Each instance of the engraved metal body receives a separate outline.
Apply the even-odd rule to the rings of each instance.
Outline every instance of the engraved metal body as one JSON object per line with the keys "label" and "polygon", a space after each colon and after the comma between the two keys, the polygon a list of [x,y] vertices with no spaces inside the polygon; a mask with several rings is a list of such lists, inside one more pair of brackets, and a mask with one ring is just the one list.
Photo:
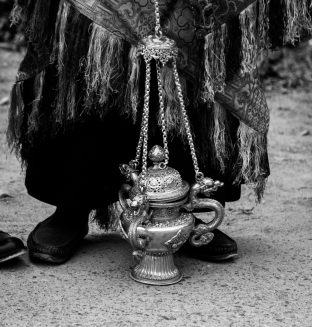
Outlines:
{"label": "engraved metal body", "polygon": [[[122,165],[121,170],[132,183],[122,185],[119,195],[119,200],[123,211],[120,221],[120,225],[123,235],[132,245],[135,264],[131,272],[131,277],[138,282],[155,285],[169,285],[180,281],[183,276],[174,263],[173,254],[189,239],[193,246],[201,246],[209,243],[213,237],[211,231],[221,225],[224,215],[224,209],[220,203],[208,198],[201,199],[197,196],[212,191],[223,184],[219,182],[214,182],[210,179],[205,179],[200,183],[196,183],[191,187],[184,181],[175,169],[162,165],[165,159],[165,152],[160,146],[154,146],[149,153],[149,157],[153,162],[153,166],[149,167],[145,176],[146,186],[143,193],[140,184],[141,175],[128,165]],[[192,211],[198,208],[215,211],[215,217],[207,224],[194,225],[195,220]]]}

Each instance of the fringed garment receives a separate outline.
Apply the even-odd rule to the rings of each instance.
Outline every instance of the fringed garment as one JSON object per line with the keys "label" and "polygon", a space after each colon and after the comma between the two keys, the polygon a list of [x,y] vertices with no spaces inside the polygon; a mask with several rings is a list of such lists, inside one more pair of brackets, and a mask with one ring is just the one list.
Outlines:
{"label": "fringed garment", "polygon": [[[254,187],[258,200],[262,197],[269,170],[267,155],[267,135],[269,124],[269,112],[257,73],[257,61],[260,55],[269,49],[296,42],[311,35],[311,0],[173,0],[161,2],[161,24],[166,35],[175,39],[179,48],[178,69],[193,129],[198,154],[202,166],[209,160],[209,166],[223,174],[231,176],[231,183],[248,183]],[[59,135],[75,124],[91,116],[103,121],[110,110],[118,110],[121,115],[130,115],[136,123],[142,97],[142,78],[145,69],[141,58],[137,56],[137,45],[141,38],[153,32],[155,25],[153,0],[118,0],[114,1],[98,0],[17,0],[12,16],[14,22],[20,20],[24,23],[28,46],[26,55],[20,66],[12,94],[8,133],[8,141],[27,166],[30,150]],[[183,140],[184,134],[171,68],[165,66],[161,72],[164,88],[167,121],[170,135],[179,135]],[[233,136],[233,120],[235,128]]]}

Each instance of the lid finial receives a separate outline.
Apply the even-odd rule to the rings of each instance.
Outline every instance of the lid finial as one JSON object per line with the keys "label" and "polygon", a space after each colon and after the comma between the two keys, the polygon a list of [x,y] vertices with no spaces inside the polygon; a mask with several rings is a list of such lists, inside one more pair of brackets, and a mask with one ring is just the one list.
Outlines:
{"label": "lid finial", "polygon": [[149,158],[153,163],[155,165],[165,161],[165,153],[164,149],[160,146],[158,145],[154,145],[149,152]]}

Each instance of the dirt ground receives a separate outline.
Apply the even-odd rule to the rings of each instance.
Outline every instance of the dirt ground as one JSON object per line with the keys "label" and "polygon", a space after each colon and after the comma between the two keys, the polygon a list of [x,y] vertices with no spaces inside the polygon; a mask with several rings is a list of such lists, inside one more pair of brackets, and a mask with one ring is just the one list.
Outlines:
{"label": "dirt ground", "polygon": [[[78,255],[62,266],[36,265],[30,262],[27,256],[0,266],[0,326],[180,326],[289,326],[311,327],[312,269],[312,93],[305,91],[284,91],[282,95],[275,91],[267,94],[272,117],[269,139],[269,152],[271,167],[271,174],[263,203],[255,207],[250,189],[244,189],[242,200],[227,207],[226,218],[222,229],[238,241],[239,258],[233,262],[222,264],[206,263],[177,255],[176,262],[186,276],[180,284],[167,287],[153,287],[135,283],[128,276],[131,263],[130,248],[117,234],[104,234],[94,224]],[[35,225],[55,209],[28,197],[23,184],[23,178],[18,161],[8,152],[5,139],[8,105],[0,105],[0,228],[20,237],[25,241]],[[17,53],[0,50],[0,101],[8,95],[20,57]]]}

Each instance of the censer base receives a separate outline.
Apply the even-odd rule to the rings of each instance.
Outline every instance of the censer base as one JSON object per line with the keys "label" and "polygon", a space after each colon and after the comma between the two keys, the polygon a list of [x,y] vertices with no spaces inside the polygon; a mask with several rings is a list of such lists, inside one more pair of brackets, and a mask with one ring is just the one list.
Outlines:
{"label": "censer base", "polygon": [[139,278],[136,276],[135,277],[131,271],[130,277],[137,282],[149,285],[158,286],[166,286],[175,284],[181,281],[183,276],[182,275],[181,273],[177,276],[174,278],[167,280],[153,280],[149,279]]}
{"label": "censer base", "polygon": [[130,275],[132,279],[138,282],[150,285],[155,285],[162,286],[169,285],[177,283],[182,280],[182,275],[178,268],[175,266],[172,253],[145,253],[140,263],[133,268]]}

